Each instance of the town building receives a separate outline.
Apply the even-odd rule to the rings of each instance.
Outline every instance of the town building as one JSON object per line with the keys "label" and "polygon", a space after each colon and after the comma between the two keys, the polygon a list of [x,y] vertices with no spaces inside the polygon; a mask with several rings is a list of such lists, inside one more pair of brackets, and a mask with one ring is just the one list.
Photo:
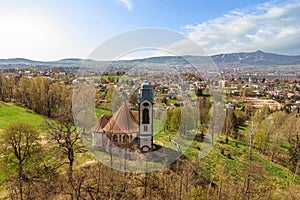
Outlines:
{"label": "town building", "polygon": [[124,149],[134,150],[139,149],[143,152],[148,152],[154,150],[153,139],[153,116],[154,94],[151,86],[149,82],[145,81],[141,86],[138,97],[138,112],[132,112],[124,101],[117,111],[112,115],[102,115],[98,121],[92,129],[93,143],[93,148],[108,151],[111,147],[112,144],[120,148]]}

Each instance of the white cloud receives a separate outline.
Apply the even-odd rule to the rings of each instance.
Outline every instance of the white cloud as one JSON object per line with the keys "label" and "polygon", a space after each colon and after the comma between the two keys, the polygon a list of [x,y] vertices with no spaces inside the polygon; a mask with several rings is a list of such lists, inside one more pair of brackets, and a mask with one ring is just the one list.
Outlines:
{"label": "white cloud", "polygon": [[128,10],[132,10],[133,6],[133,2],[130,0],[117,0],[124,5]]}
{"label": "white cloud", "polygon": [[251,51],[260,50],[288,54],[300,54],[300,1],[287,1],[279,3],[274,1],[258,5],[254,7],[240,10],[235,10],[218,18],[196,25],[188,25],[184,27],[187,31],[187,36],[198,43],[208,54],[231,53],[229,52]]}

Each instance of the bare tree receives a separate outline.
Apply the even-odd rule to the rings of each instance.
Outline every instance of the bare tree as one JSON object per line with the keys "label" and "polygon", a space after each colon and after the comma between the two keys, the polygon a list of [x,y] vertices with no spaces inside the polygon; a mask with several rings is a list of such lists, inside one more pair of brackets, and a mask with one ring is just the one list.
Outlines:
{"label": "bare tree", "polygon": [[75,195],[75,199],[79,199],[80,195],[80,189],[82,184],[82,180],[75,180],[73,174],[73,168],[75,160],[75,154],[84,152],[85,150],[80,142],[80,135],[77,131],[75,126],[73,124],[72,118],[65,115],[61,115],[55,119],[58,121],[47,121],[48,126],[48,130],[50,134],[51,139],[57,143],[62,156],[66,161],[64,162],[68,164],[68,183],[71,188],[71,192],[66,192],[69,193],[72,199]]}
{"label": "bare tree", "polygon": [[24,199],[24,182],[30,181],[30,177],[25,173],[25,166],[33,155],[38,150],[39,144],[38,142],[39,138],[39,132],[35,128],[30,125],[22,123],[18,123],[10,125],[3,136],[2,141],[5,151],[5,155],[7,156],[11,163],[17,165],[17,195],[20,200]]}

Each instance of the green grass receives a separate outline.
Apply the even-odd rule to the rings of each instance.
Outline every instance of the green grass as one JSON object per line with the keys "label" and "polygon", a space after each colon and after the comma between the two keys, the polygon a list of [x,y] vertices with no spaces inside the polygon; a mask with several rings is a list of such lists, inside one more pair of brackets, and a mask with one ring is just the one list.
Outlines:
{"label": "green grass", "polygon": [[[5,134],[5,129],[7,129],[10,124],[16,123],[20,122],[32,125],[33,126],[40,131],[43,136],[46,136],[47,132],[46,130],[47,128],[44,117],[35,113],[32,111],[15,105],[11,103],[0,102],[0,138],[1,134]],[[4,160],[1,150],[0,153],[0,199],[7,196],[6,191],[5,185],[3,181],[12,174],[16,172],[16,167],[11,163],[7,165]],[[46,153],[45,157],[43,157],[43,162],[47,163],[48,162],[52,163],[55,162],[60,162],[63,160],[55,158],[53,155],[57,154],[58,149],[53,147],[57,146],[57,143],[52,143],[48,145],[43,147]],[[75,168],[78,169],[88,161],[92,161],[95,160],[91,154],[87,153],[81,154],[76,154]],[[101,116],[101,112],[106,114],[111,112],[101,109],[97,110]],[[60,171],[65,172],[68,165],[64,165]]]}
{"label": "green grass", "polygon": [[[262,183],[271,185],[275,186],[278,190],[284,190],[292,185],[300,184],[300,177],[296,178],[295,183],[293,180],[294,174],[288,169],[282,166],[271,161],[271,159],[266,156],[262,155],[258,150],[253,149],[253,158],[250,162],[249,157],[249,148],[241,144],[236,145],[236,141],[231,138],[228,144],[223,143],[225,138],[222,134],[219,140],[214,147],[214,149],[202,160],[208,164],[208,169],[212,174],[219,173],[215,171],[218,164],[224,165],[226,162],[226,167],[225,172],[231,180],[243,181],[242,180],[241,174],[246,175],[249,166],[255,166],[255,170],[251,169],[253,173],[257,174],[260,179],[256,179],[254,180],[258,185]],[[224,155],[221,154],[221,149],[225,150],[224,151]],[[226,156],[230,153],[231,159]]]}
{"label": "green grass", "polygon": [[[42,135],[47,135],[45,120],[43,116],[37,114],[32,111],[13,104],[9,103],[0,102],[0,136],[5,133],[5,129],[7,129],[10,124],[16,123],[20,122],[32,125],[42,133]],[[2,161],[0,156],[0,186],[3,181],[11,172],[15,170],[14,168],[5,166],[5,170],[1,164]],[[76,154],[76,163],[78,167],[83,164],[87,161],[95,159],[89,154],[86,153],[82,154]],[[44,159],[45,162],[56,162],[56,158],[53,158],[53,152],[50,151],[58,151],[52,147],[57,145],[55,143],[51,146],[45,146],[43,147],[49,149],[49,155],[46,155]],[[104,113],[106,114],[111,112],[106,110],[98,109],[99,114]],[[1,191],[4,189],[0,187],[0,197],[1,195]],[[1,157],[1,151],[0,154]]]}
{"label": "green grass", "polygon": [[164,124],[164,120],[156,119],[154,117],[153,122],[153,124],[154,134],[159,133],[163,128]]}
{"label": "green grass", "polygon": [[[0,102],[0,135],[6,133],[4,133],[5,129],[7,129],[10,124],[19,123],[24,123],[29,124],[33,126],[38,130],[44,133],[46,132],[46,127],[45,120],[42,116],[37,114],[32,111],[15,105],[11,103],[8,103]],[[5,170],[2,170],[0,166],[0,184],[7,176],[8,171],[14,170],[11,168],[7,168],[6,166]]]}
{"label": "green grass", "polygon": [[126,76],[119,76],[113,75],[111,76],[93,76],[90,78],[94,80],[98,80],[102,79],[107,81],[109,78],[109,77],[115,79],[113,80],[119,79],[119,83],[120,82],[123,80],[130,80],[130,78]]}
{"label": "green grass", "polygon": [[102,116],[100,115],[104,115],[103,114],[105,115],[108,114],[112,114],[111,111],[104,109],[100,108],[96,108],[96,114],[98,118]]}
{"label": "green grass", "polygon": [[176,104],[177,103],[178,105],[179,101],[178,100],[170,99],[169,98],[169,102],[173,104]]}
{"label": "green grass", "polygon": [[29,124],[41,131],[45,131],[46,128],[45,123],[45,119],[41,116],[37,114],[32,111],[15,105],[11,103],[8,103],[0,102],[0,129],[4,130],[11,124],[20,122]]}
{"label": "green grass", "polygon": [[170,143],[169,141],[169,137],[171,137],[173,139],[176,133],[170,132],[161,131],[157,133],[153,136],[154,140],[154,143],[156,143],[160,145],[164,145],[164,146]]}

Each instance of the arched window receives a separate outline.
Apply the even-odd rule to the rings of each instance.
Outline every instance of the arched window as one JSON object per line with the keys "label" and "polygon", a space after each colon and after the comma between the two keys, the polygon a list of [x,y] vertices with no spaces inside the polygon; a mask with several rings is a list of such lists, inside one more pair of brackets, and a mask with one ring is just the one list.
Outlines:
{"label": "arched window", "polygon": [[118,136],[117,135],[113,135],[112,139],[113,137],[113,142],[116,143],[118,142]]}
{"label": "arched window", "polygon": [[142,106],[144,106],[146,107],[150,105],[146,102],[142,104],[144,105]]}
{"label": "arched window", "polygon": [[129,136],[128,135],[124,135],[123,138],[123,143],[128,143],[129,141]]}
{"label": "arched window", "polygon": [[149,117],[150,119],[149,115],[149,111],[146,107],[144,110],[143,108],[142,115],[142,124],[149,124],[149,119],[150,121]]}

